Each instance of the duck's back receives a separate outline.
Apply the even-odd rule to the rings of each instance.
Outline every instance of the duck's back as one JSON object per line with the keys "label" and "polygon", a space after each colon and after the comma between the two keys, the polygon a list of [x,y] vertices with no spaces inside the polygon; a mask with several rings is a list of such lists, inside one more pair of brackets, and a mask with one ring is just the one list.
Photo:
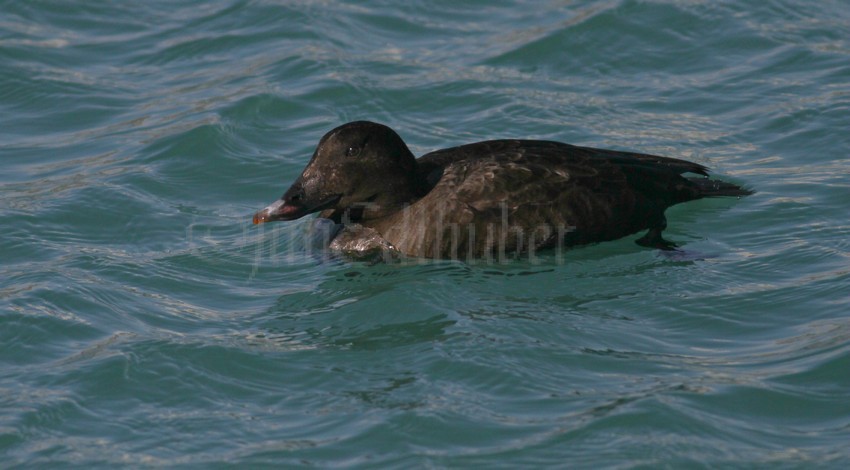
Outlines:
{"label": "duck's back", "polygon": [[406,209],[377,223],[376,227],[390,243],[407,255],[446,258],[484,257],[556,246],[568,246],[616,239],[648,228],[662,230],[665,225],[664,210],[674,204],[703,197],[700,185],[680,175],[687,172],[707,175],[706,167],[686,161],[650,155],[579,147],[557,142],[520,140],[495,140],[435,151],[417,159],[418,171],[428,185],[427,194]]}

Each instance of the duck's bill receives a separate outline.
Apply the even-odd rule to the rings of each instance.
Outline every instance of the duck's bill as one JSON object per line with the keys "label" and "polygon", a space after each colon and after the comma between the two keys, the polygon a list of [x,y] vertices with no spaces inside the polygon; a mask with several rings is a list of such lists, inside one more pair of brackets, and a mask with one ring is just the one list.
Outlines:
{"label": "duck's bill", "polygon": [[297,219],[309,214],[323,210],[339,202],[340,196],[335,195],[317,204],[311,205],[300,204],[292,201],[288,202],[284,199],[280,199],[258,212],[253,217],[253,223],[258,224],[275,221],[288,221]]}
{"label": "duck's bill", "polygon": [[253,224],[259,224],[267,222],[282,220],[285,221],[294,220],[306,215],[310,212],[305,207],[290,203],[287,204],[282,198],[254,214],[253,219]]}

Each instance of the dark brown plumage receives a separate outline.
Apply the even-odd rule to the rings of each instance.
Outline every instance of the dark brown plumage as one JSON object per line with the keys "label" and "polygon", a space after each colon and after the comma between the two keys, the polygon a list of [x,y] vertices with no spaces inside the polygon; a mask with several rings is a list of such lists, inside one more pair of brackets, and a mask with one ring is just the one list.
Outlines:
{"label": "dark brown plumage", "polygon": [[[666,226],[665,209],[675,204],[710,196],[744,196],[752,192],[738,186],[707,178],[707,167],[677,159],[635,153],[579,147],[557,142],[528,140],[492,140],[435,151],[416,159],[392,128],[360,120],[339,127],[324,135],[303,173],[280,200],[254,215],[254,224],[275,220],[293,220],[314,211],[345,226],[344,233],[336,241],[337,248],[349,251],[390,250],[407,256],[462,259],[532,251],[557,246],[569,246],[612,240],[646,229],[649,233],[636,241],[641,245],[664,249],[675,246],[660,236]],[[683,177],[684,172],[703,176],[694,178]]]}

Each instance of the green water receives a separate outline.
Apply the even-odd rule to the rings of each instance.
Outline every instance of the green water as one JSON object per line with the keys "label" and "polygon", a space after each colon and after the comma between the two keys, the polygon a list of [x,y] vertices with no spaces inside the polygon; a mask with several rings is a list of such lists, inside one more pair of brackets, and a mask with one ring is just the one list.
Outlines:
{"label": "green water", "polygon": [[[0,467],[244,466],[531,468],[729,467],[844,468],[850,463],[850,20],[847,2],[759,1],[380,2],[292,1],[0,2]],[[252,227],[250,214],[281,195],[303,168],[322,133],[354,118],[384,122],[399,132],[415,153],[491,138],[539,138],[685,158],[708,166],[725,179],[756,189],[753,197],[696,201],[669,209],[667,236],[683,249],[672,255],[638,247],[631,238],[509,264],[443,262],[370,266],[338,260],[313,249],[306,233],[311,220]]]}

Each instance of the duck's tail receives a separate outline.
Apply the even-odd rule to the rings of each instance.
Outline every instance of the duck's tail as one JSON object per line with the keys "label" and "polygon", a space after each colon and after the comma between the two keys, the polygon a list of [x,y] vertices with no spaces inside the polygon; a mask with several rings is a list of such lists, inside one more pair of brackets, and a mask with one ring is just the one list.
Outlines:
{"label": "duck's tail", "polygon": [[688,177],[689,180],[696,185],[701,197],[716,197],[727,196],[740,197],[754,194],[754,191],[735,184],[709,178],[705,177]]}

